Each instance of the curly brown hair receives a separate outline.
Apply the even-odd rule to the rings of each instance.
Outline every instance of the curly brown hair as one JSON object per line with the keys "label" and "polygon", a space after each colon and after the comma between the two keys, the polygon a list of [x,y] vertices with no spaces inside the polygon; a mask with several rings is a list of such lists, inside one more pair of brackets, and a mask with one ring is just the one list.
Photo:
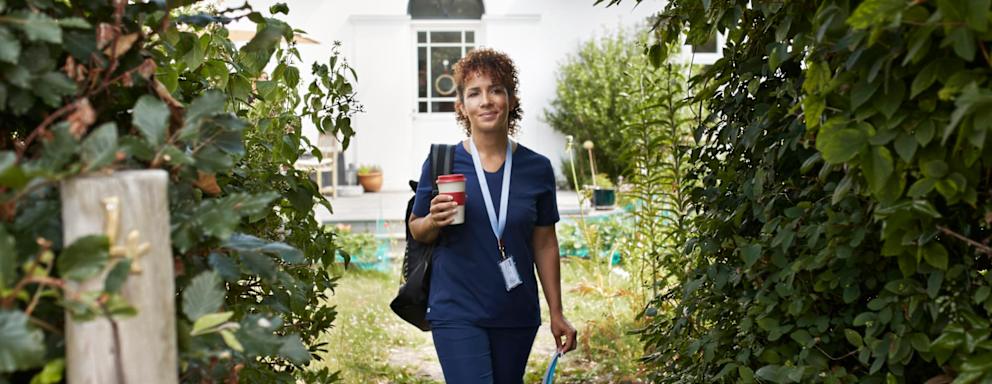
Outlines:
{"label": "curly brown hair", "polygon": [[[518,96],[518,71],[509,56],[504,53],[488,48],[481,48],[470,51],[455,64],[453,68],[455,83],[459,102],[464,102],[463,95],[465,83],[471,75],[488,75],[495,83],[502,84],[508,91],[512,107],[510,109],[508,115],[508,132],[512,137],[517,131],[517,124],[521,118],[523,112],[520,106],[520,100]],[[461,112],[456,109],[456,116],[457,120],[464,130],[467,136],[471,136],[471,127],[468,118]]]}

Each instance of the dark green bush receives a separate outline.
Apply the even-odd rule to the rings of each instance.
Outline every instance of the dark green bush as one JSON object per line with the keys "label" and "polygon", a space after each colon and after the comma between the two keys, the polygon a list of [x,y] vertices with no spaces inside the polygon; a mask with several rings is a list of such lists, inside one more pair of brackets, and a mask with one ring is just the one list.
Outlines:
{"label": "dark green bush", "polygon": [[693,159],[698,165],[690,180],[694,235],[671,263],[691,268],[678,285],[660,292],[646,312],[651,322],[641,331],[654,380],[661,382],[840,382],[891,383],[928,381],[965,383],[992,380],[990,247],[992,212],[992,150],[988,145],[992,121],[990,1],[906,1],[897,0],[757,2],[673,0],[655,18],[658,43],[703,42],[716,31],[727,35],[724,57],[691,81],[695,101],[711,112],[698,121]]}
{"label": "dark green bush", "polygon": [[[58,382],[65,365],[63,327],[66,314],[81,318],[125,316],[130,310],[117,292],[122,278],[112,272],[102,296],[65,297],[60,288],[65,281],[87,279],[119,262],[107,258],[107,236],[91,236],[63,245],[58,182],[82,174],[129,169],[164,169],[170,174],[169,200],[177,295],[176,312],[181,364],[175,368],[182,382],[330,382],[337,376],[325,370],[303,372],[313,355],[327,348],[318,338],[330,328],[337,312],[326,300],[336,281],[325,266],[334,262],[334,244],[312,215],[315,203],[330,206],[304,172],[291,166],[306,151],[320,154],[302,135],[301,118],[311,119],[321,131],[342,136],[346,147],[353,133],[349,118],[358,107],[353,96],[354,71],[340,61],[337,52],[329,52],[329,60],[312,65],[314,80],[302,94],[293,29],[275,15],[289,11],[285,4],[276,4],[266,17],[246,6],[216,11],[189,1],[96,1],[0,0],[0,301],[0,382]],[[257,27],[256,35],[240,49],[229,39],[225,23],[246,17]],[[263,68],[272,70],[264,80]]]}

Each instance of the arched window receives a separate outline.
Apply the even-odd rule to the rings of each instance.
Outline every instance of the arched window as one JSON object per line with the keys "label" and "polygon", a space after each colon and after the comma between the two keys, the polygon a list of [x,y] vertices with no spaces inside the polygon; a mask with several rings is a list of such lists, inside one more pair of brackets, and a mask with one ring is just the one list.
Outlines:
{"label": "arched window", "polygon": [[481,0],[409,0],[408,11],[415,24],[417,55],[417,113],[449,113],[454,111],[454,103],[456,96],[452,74],[452,67],[458,60],[477,45],[478,24],[485,9]]}
{"label": "arched window", "polygon": [[414,19],[480,19],[484,12],[484,6],[481,0],[410,0],[408,4],[408,14]]}

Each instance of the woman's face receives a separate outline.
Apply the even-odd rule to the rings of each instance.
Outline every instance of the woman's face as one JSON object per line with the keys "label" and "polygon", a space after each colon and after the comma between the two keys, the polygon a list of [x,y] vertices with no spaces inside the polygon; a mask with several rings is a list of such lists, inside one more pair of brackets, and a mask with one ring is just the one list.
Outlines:
{"label": "woman's face", "polygon": [[493,81],[488,75],[476,73],[467,77],[462,99],[456,102],[456,106],[467,118],[473,133],[477,130],[485,132],[499,130],[508,131],[508,113],[510,109],[510,99],[506,87]]}

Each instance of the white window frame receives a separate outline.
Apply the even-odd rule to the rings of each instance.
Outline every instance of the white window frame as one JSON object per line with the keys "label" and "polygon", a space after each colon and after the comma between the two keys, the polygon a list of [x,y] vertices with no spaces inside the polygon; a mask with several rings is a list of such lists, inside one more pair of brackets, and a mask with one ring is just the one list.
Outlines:
{"label": "white window frame", "polygon": [[[475,50],[483,45],[482,20],[411,20],[411,47],[412,65],[410,69],[413,81],[412,94],[413,105],[411,110],[415,116],[453,116],[454,112],[431,112],[433,102],[454,102],[457,97],[432,97],[429,88],[426,97],[419,97],[418,51],[419,47],[462,47],[464,56],[467,43],[430,43],[430,32],[461,32],[464,41],[464,32],[474,32],[474,42],[470,44]],[[428,43],[418,43],[417,36],[419,32],[426,32],[428,37]],[[419,102],[427,102],[427,112],[419,112]],[[431,64],[428,59],[427,66],[428,82],[430,82]]]}

